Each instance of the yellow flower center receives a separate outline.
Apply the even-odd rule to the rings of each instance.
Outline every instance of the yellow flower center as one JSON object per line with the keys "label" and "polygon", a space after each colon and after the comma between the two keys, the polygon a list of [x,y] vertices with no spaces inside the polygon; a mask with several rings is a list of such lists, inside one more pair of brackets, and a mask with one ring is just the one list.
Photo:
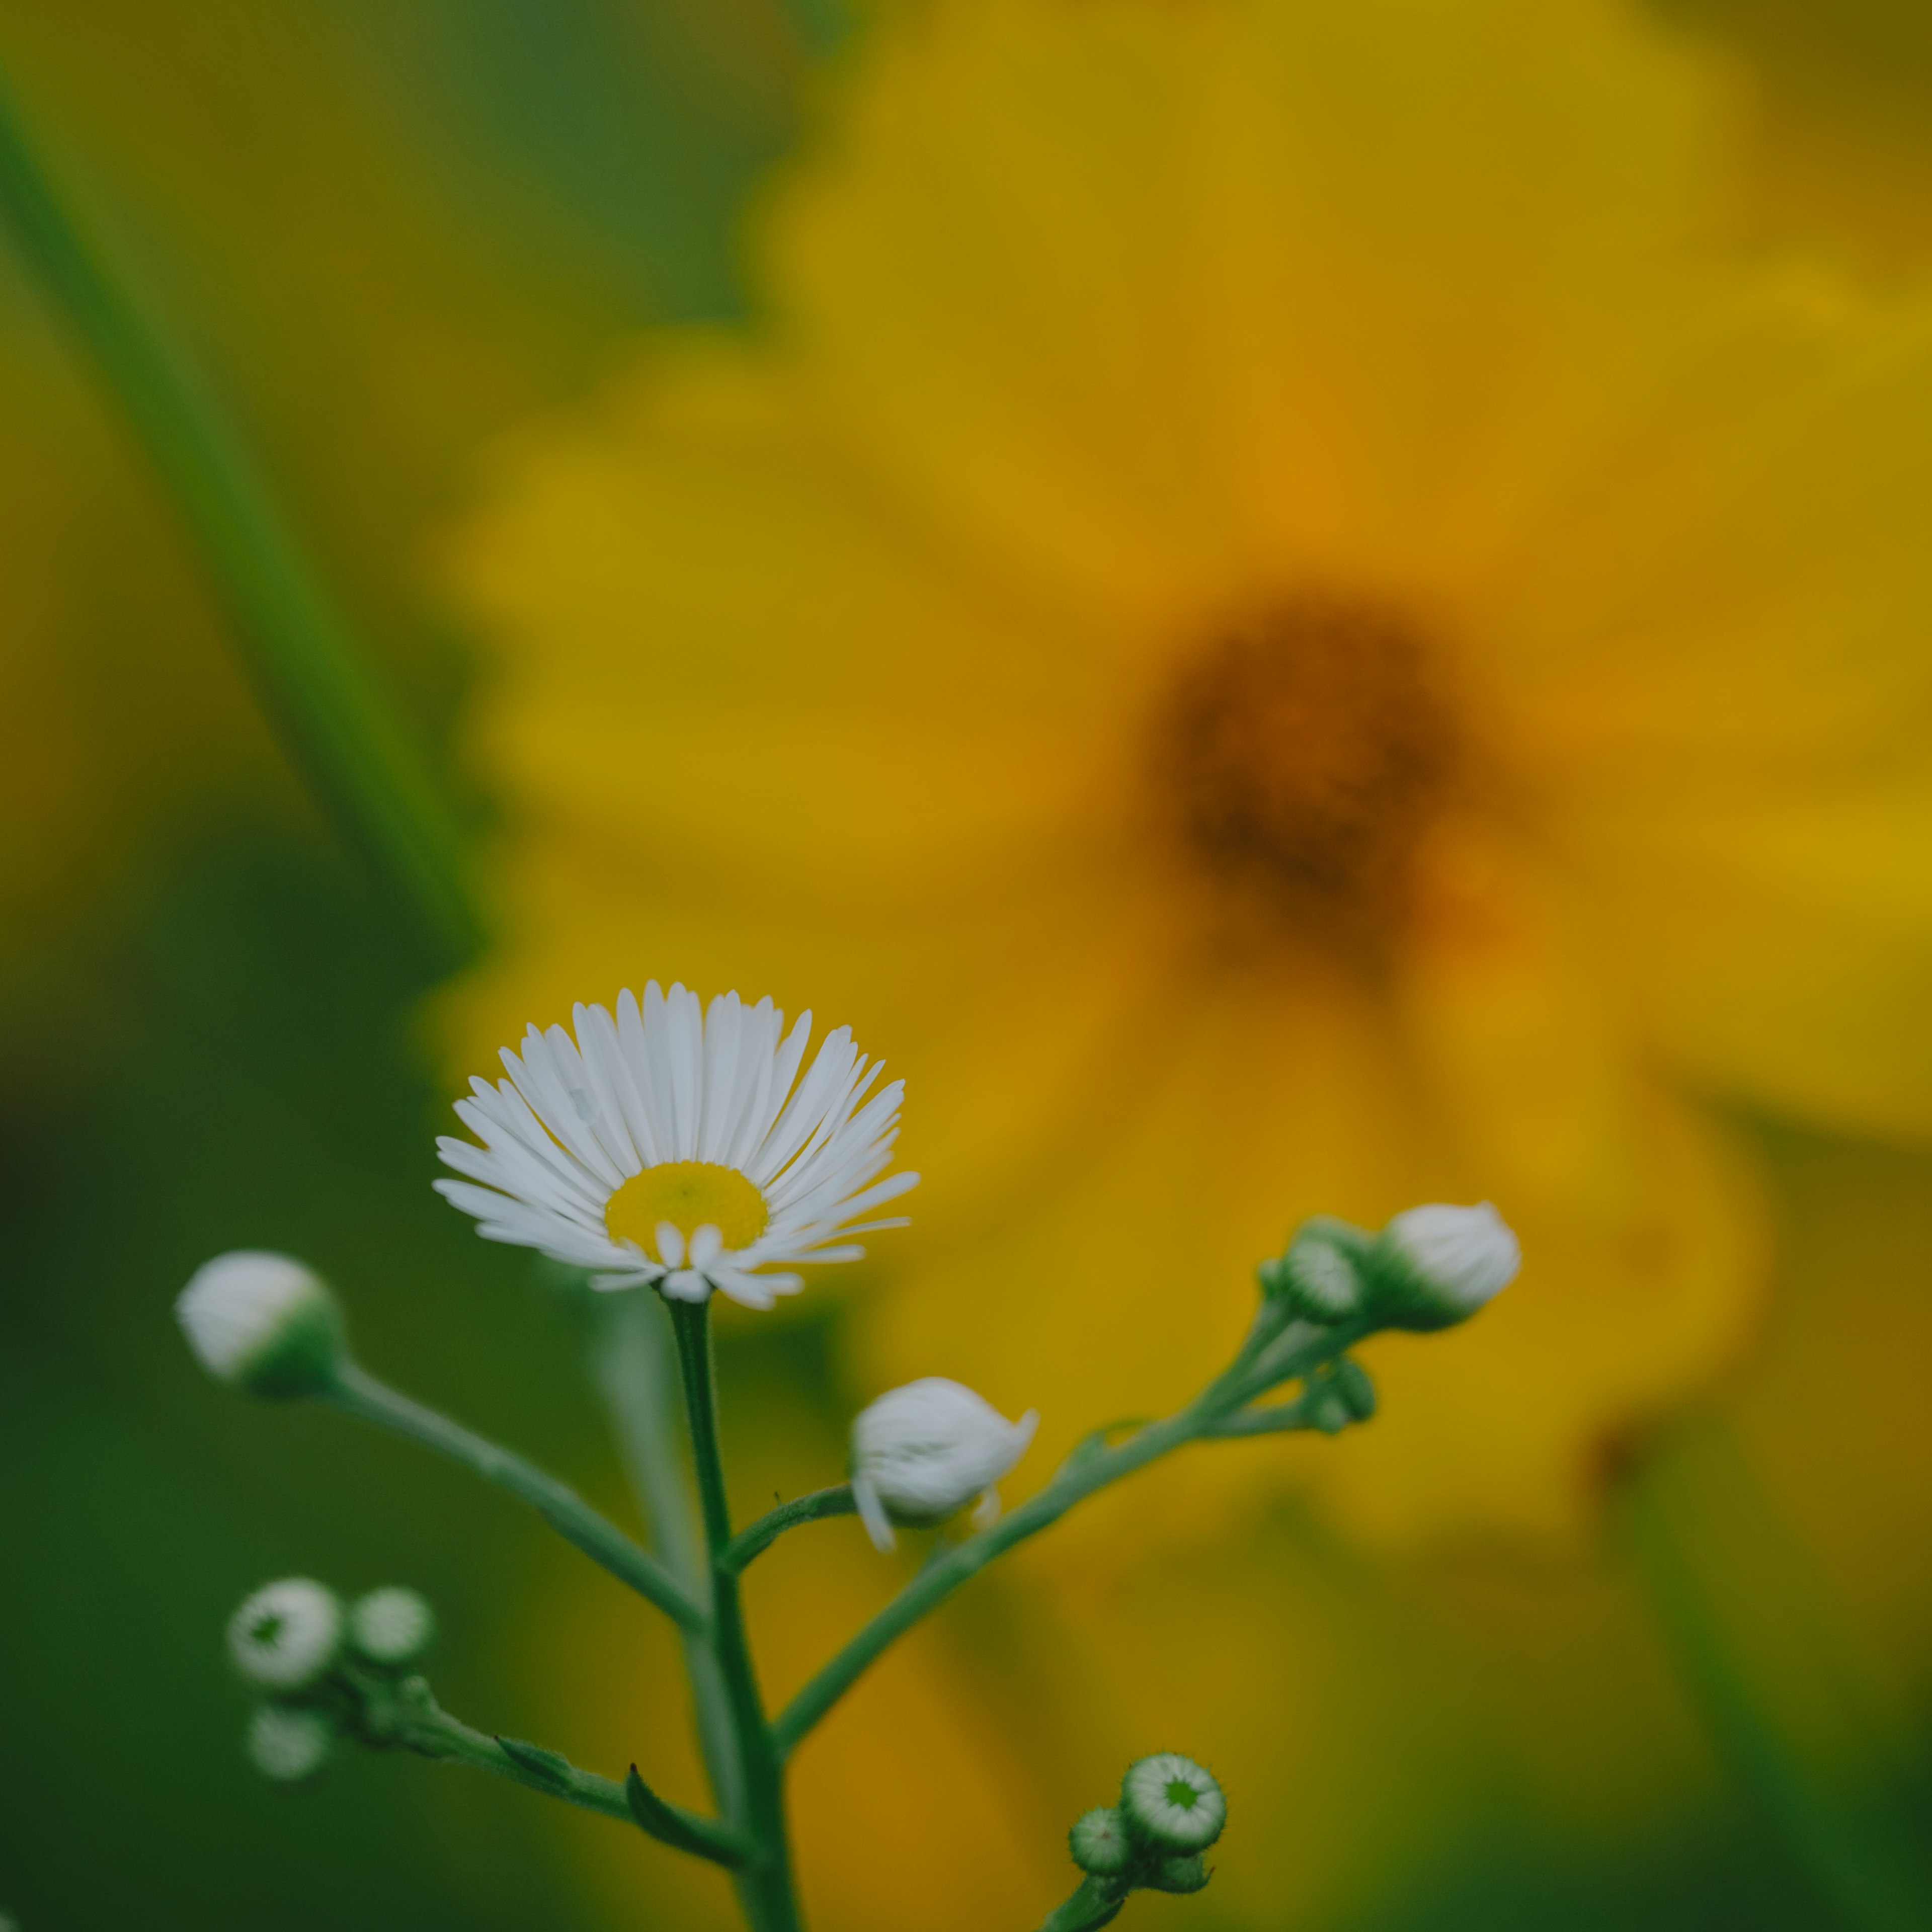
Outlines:
{"label": "yellow flower center", "polygon": [[1189,850],[1213,872],[1260,886],[1270,897],[1382,924],[1399,902],[1413,849],[1448,788],[1459,751],[1453,720],[1431,677],[1429,653],[1405,619],[1370,604],[1312,596],[1282,602],[1217,636],[1174,682],[1160,722],[1155,746],[1157,783]]}
{"label": "yellow flower center", "polygon": [[718,1226],[727,1251],[746,1247],[764,1231],[770,1216],[760,1189],[736,1169],[712,1162],[680,1161],[649,1167],[624,1182],[607,1202],[606,1228],[614,1241],[632,1240],[652,1259],[664,1260],[657,1250],[656,1234],[659,1223],[669,1222],[688,1238],[697,1228],[709,1223]]}

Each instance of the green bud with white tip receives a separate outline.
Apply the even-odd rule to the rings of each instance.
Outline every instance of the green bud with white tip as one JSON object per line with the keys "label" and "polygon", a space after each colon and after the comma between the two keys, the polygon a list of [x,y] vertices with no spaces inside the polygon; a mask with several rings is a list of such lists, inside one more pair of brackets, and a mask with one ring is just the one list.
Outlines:
{"label": "green bud with white tip", "polygon": [[368,1593],[352,1605],[348,1615],[347,1636],[350,1647],[362,1660],[384,1669],[398,1669],[416,1662],[429,1649],[436,1636],[436,1620],[430,1604],[417,1592],[400,1586],[387,1586]]}
{"label": "green bud with white tip", "polygon": [[1089,1811],[1077,1821],[1069,1833],[1070,1849],[1073,1862],[1088,1874],[1112,1877],[1125,1870],[1135,1853],[1134,1843],[1119,1812],[1112,1807],[1100,1807]]}
{"label": "green bud with white tip", "polygon": [[259,1706],[252,1719],[246,1736],[246,1753],[256,1769],[272,1781],[296,1784],[315,1777],[333,1756],[340,1733],[334,1720],[323,1711],[303,1706],[272,1703]]}
{"label": "green bud with white tip", "polygon": [[1145,1848],[1157,1853],[1186,1855],[1204,1850],[1219,1837],[1226,1820],[1226,1801],[1219,1784],[1203,1766],[1176,1753],[1158,1753],[1130,1766],[1123,1780],[1119,1809],[1131,1834]]}
{"label": "green bud with white tip", "polygon": [[1268,1299],[1280,1303],[1293,1317],[1331,1327],[1359,1313],[1367,1294],[1360,1264],[1373,1239],[1365,1231],[1336,1217],[1318,1215],[1301,1223],[1282,1256],[1263,1262],[1256,1273]]}
{"label": "green bud with white tip", "polygon": [[339,1305],[328,1288],[310,1269],[290,1257],[266,1251],[234,1251],[203,1264],[177,1298],[175,1311],[193,1352],[209,1373],[230,1385],[262,1396],[286,1399],[325,1394],[337,1385],[348,1362],[346,1332]]}
{"label": "green bud with white tip", "polygon": [[1455,1325],[1477,1312],[1514,1279],[1521,1264],[1518,1239],[1492,1205],[1486,1202],[1470,1207],[1431,1203],[1398,1214],[1385,1226],[1364,1256],[1362,1266],[1369,1287],[1369,1310],[1388,1326],[1426,1332]]}

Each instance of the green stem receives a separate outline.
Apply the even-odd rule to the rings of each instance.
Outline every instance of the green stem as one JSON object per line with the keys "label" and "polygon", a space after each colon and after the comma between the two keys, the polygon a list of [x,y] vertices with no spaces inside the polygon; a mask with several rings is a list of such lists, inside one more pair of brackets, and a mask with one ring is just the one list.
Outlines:
{"label": "green stem", "polygon": [[[596,1296],[592,1368],[615,1426],[625,1465],[658,1555],[675,1578],[698,1601],[710,1594],[708,1570],[686,1486],[686,1468],[676,1421],[680,1403],[675,1347],[664,1300],[653,1292],[638,1290]],[[716,1808],[722,1816],[737,1820],[742,1813],[743,1780],[728,1690],[718,1659],[706,1634],[686,1627],[680,1630],[699,1746]]]}
{"label": "green stem", "polygon": [[500,1448],[386,1386],[352,1364],[324,1401],[338,1410],[436,1450],[534,1508],[568,1540],[688,1629],[703,1632],[710,1622],[700,1602],[649,1553],[586,1504],[571,1490],[520,1456]]}
{"label": "green stem", "polygon": [[482,1770],[547,1795],[630,1823],[635,1822],[623,1786],[605,1777],[578,1769],[556,1753],[492,1737],[472,1730],[441,1709],[424,1688],[421,1700],[412,1708],[399,1742],[423,1756]]}
{"label": "green stem", "polygon": [[1360,1324],[1310,1330],[1286,1352],[1270,1347],[1265,1370],[1250,1366],[1243,1357],[1176,1415],[1148,1425],[1114,1447],[1068,1461],[1046,1486],[998,1522],[933,1558],[804,1686],[772,1726],[776,1748],[782,1760],[790,1753],[884,1649],[979,1571],[1012,1547],[1050,1526],[1084,1498],[1187,1443],[1218,1434],[1256,1394],[1314,1369],[1355,1344],[1366,1331]]}
{"label": "green stem", "polygon": [[724,1561],[733,1541],[718,1426],[708,1303],[672,1300],[668,1302],[676,1336],[712,1588],[712,1641],[727,1687],[745,1781],[742,1825],[758,1846],[758,1862],[735,1876],[740,1902],[753,1932],[800,1932],[801,1924],[790,1874],[784,1798],[782,1756],[776,1749],[759,1694],[744,1620],[738,1575]]}
{"label": "green stem", "polygon": [[1125,1899],[1103,1882],[1089,1875],[1067,1899],[1048,1915],[1039,1932],[1093,1932],[1111,1923],[1120,1912]]}
{"label": "green stem", "polygon": [[812,1522],[856,1514],[856,1504],[849,1484],[816,1491],[774,1508],[734,1537],[720,1556],[721,1567],[739,1574],[786,1531]]}
{"label": "green stem", "polygon": [[32,145],[4,85],[0,85],[0,211],[24,258],[57,302],[163,480],[226,613],[242,663],[298,766],[340,824],[415,908],[441,955],[454,965],[475,951],[481,928],[467,880],[460,836],[438,785],[362,660],[356,643],[219,406],[197,379],[159,318],[86,237]]}

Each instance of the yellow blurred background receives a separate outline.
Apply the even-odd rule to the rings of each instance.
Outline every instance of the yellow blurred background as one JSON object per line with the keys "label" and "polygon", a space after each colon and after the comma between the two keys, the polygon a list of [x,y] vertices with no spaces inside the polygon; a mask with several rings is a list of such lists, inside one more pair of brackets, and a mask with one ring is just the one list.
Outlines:
{"label": "yellow blurred background", "polygon": [[[1396,1339],[1370,1352],[1385,1412],[1354,1434],[1182,1459],[982,1579],[868,1679],[801,1755],[800,1865],[814,1924],[1036,1924],[1071,1882],[1062,1834],[1132,1756],[1174,1748],[1211,1764],[1232,1794],[1216,1880],[1197,1898],[1130,1905],[1214,1928],[1900,1927],[1932,1912],[1932,1454],[1917,1387],[1931,1335],[1932,34],[1910,8],[1768,0],[1527,7],[1492,0],[924,5],[852,22],[794,0],[0,7],[0,69],[75,204],[177,332],[251,448],[470,826],[496,938],[453,985],[308,800],[248,692],[191,548],[26,262],[0,248],[0,1907],[26,1927],[730,1923],[704,1873],[618,1828],[456,1772],[345,1761],[320,1788],[269,1792],[243,1766],[219,1630],[248,1588],[284,1571],[426,1588],[448,1634],[432,1676],[452,1709],[698,1800],[698,1772],[665,1634],[536,1526],[324,1418],[255,1411],[200,1382],[169,1303],[221,1247],[282,1246],[336,1280],[383,1373],[626,1509],[567,1304],[428,1191],[447,1095],[526,1022],[654,975],[812,1004],[910,1079],[908,1148],[928,1180],[854,1281],[728,1324],[723,1363],[740,1510],[836,1478],[846,1419],[890,1382],[924,1372],[1046,1412],[1030,1488],[1082,1430],[1184,1396],[1232,1346],[1248,1268],[1298,1216],[1492,1191],[1530,1262],[1517,1289],[1466,1336]],[[1406,842],[1399,916],[1363,883],[1296,875],[1297,926],[1350,928],[1346,945],[1283,939],[1276,886],[1190,865],[1154,821],[1134,722],[1184,696],[1190,658],[1280,560],[1480,647],[1447,678],[1482,775]],[[787,1541],[754,1576],[768,1690],[782,1695],[904,1574],[848,1522]],[[1339,730],[1364,697],[1235,686]]]}

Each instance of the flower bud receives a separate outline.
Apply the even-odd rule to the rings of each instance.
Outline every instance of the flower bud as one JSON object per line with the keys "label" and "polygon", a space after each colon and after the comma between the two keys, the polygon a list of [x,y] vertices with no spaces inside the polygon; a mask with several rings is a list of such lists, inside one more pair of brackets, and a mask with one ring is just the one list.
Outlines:
{"label": "flower bud", "polygon": [[1318,1215],[1300,1224],[1283,1256],[1262,1264],[1257,1274],[1269,1298],[1284,1303],[1295,1317],[1324,1325],[1334,1325],[1358,1312],[1366,1294],[1359,1264],[1372,1239],[1364,1231],[1336,1217]]}
{"label": "flower bud", "polygon": [[1120,1810],[1132,1834],[1154,1851],[1186,1856],[1205,1850],[1220,1835],[1226,1820],[1226,1801],[1218,1783],[1202,1766],[1174,1753],[1160,1753],[1140,1760],[1130,1768],[1123,1780]]}
{"label": "flower bud", "polygon": [[334,1750],[339,1733],[335,1722],[324,1712],[308,1708],[272,1703],[260,1706],[253,1716],[246,1737],[245,1749],[250,1760],[262,1774],[278,1782],[298,1782],[314,1776],[326,1765]]}
{"label": "flower bud", "polygon": [[352,1605],[348,1615],[347,1638],[351,1648],[365,1660],[385,1668],[398,1668],[416,1661],[430,1648],[436,1634],[435,1616],[428,1601],[416,1592],[401,1586],[386,1586],[367,1594]]}
{"label": "flower bud", "polygon": [[1349,1357],[1343,1356],[1316,1374],[1308,1384],[1310,1418],[1315,1427],[1329,1435],[1338,1434],[1351,1425],[1370,1419],[1376,1411],[1377,1399],[1372,1382],[1366,1372]]}
{"label": "flower bud", "polygon": [[1376,1238],[1365,1259],[1376,1310],[1390,1326],[1425,1331],[1455,1325],[1474,1312],[1514,1280],[1521,1263],[1518,1240],[1491,1203],[1466,1207],[1432,1203],[1397,1214]]}
{"label": "flower bud", "polygon": [[997,1517],[1000,1503],[994,1485],[1016,1465],[1031,1440],[1039,1418],[1030,1409],[1018,1423],[1009,1422],[974,1391],[952,1380],[931,1376],[887,1392],[855,1418],[850,1436],[850,1479],[859,1512],[877,1549],[893,1548],[892,1523],[926,1526],[943,1521],[979,1495],[975,1522],[983,1524]]}
{"label": "flower bud", "polygon": [[1069,1834],[1070,1849],[1073,1862],[1084,1871],[1096,1876],[1111,1876],[1124,1871],[1132,1856],[1134,1847],[1123,1818],[1114,1808],[1102,1807],[1091,1810],[1076,1822]]}
{"label": "flower bud", "polygon": [[263,1251],[235,1251],[218,1257],[200,1268],[176,1301],[176,1312],[195,1356],[217,1379],[260,1396],[289,1398],[322,1394],[334,1385],[346,1360],[346,1335],[339,1307],[328,1288],[310,1269],[290,1257]]}
{"label": "flower bud", "polygon": [[287,1578],[270,1583],[250,1596],[236,1610],[227,1628],[228,1648],[236,1668],[246,1682],[262,1689],[293,1693],[310,1688],[327,1672],[340,1654],[344,1628],[343,1609],[333,1592],[307,1578]]}
{"label": "flower bud", "polygon": [[1189,1894],[1205,1888],[1211,1875],[1203,1856],[1198,1853],[1187,1856],[1168,1856],[1160,1859],[1144,1880],[1146,1888],[1174,1894]]}

